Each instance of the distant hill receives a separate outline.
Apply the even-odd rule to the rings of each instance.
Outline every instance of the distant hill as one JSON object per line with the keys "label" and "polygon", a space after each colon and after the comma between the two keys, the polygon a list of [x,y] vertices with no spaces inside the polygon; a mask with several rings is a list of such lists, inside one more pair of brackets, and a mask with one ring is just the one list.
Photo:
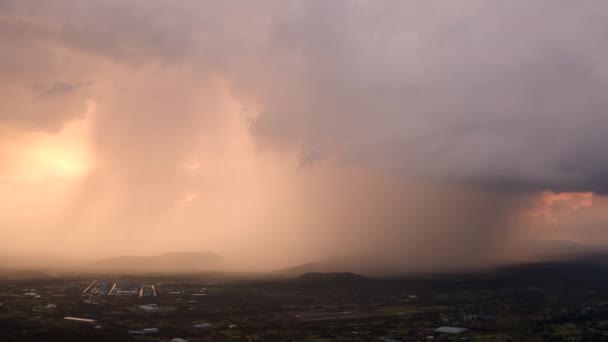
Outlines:
{"label": "distant hill", "polygon": [[292,279],[292,281],[304,283],[328,283],[326,282],[338,283],[342,282],[344,283],[348,283],[368,280],[369,278],[355,273],[349,272],[333,272],[329,273],[313,272],[302,274]]}
{"label": "distant hill", "polygon": [[546,241],[530,241],[526,247],[533,252],[529,253],[538,260],[542,261],[545,260],[563,260],[574,259],[591,255],[595,255],[599,253],[604,254],[608,253],[608,249],[606,246],[590,245],[583,244],[571,241],[557,240],[548,240]]}
{"label": "distant hill", "polygon": [[325,266],[320,262],[312,262],[310,263],[306,263],[293,266],[277,270],[275,272],[283,275],[292,276],[299,275],[307,273],[322,272]]}
{"label": "distant hill", "polygon": [[504,266],[554,261],[562,261],[597,258],[602,255],[608,256],[608,247],[603,245],[593,245],[583,244],[571,241],[552,240],[548,241],[527,241],[513,247],[513,254],[518,257],[495,264],[481,267],[477,265],[462,265],[457,268],[449,268],[433,269],[417,268],[415,264],[409,264],[407,259],[401,260],[393,258],[387,258],[380,255],[352,255],[333,257],[291,266],[274,271],[274,274],[289,277],[293,277],[304,273],[319,272],[323,273],[340,272],[351,272],[373,277],[393,277],[405,274],[424,274],[461,273],[473,273],[481,271],[486,271]]}
{"label": "distant hill", "polygon": [[209,252],[191,252],[185,253],[171,252],[155,256],[124,256],[114,257],[98,260],[89,265],[92,269],[100,271],[124,271],[141,273],[142,272],[189,272],[218,270],[222,265],[222,257],[217,254]]}
{"label": "distant hill", "polygon": [[281,269],[275,271],[275,273],[287,276],[294,276],[306,273],[322,273],[349,272],[371,276],[390,273],[386,263],[380,257],[371,255],[351,255],[349,256],[343,256],[328,258],[320,261],[301,264]]}
{"label": "distant hill", "polygon": [[[599,253],[563,260],[545,261],[513,264],[491,269],[448,273],[410,274],[392,275],[388,277],[368,277],[349,272],[341,272],[323,273],[317,272],[305,273],[297,276],[272,283],[278,288],[298,288],[317,291],[330,291],[338,289],[342,291],[359,291],[363,290],[384,291],[391,289],[395,291],[406,291],[410,293],[431,295],[439,289],[494,289],[524,287],[559,287],[569,286],[573,288],[583,287],[590,283],[608,282],[608,253]],[[266,287],[272,286],[265,283]]]}

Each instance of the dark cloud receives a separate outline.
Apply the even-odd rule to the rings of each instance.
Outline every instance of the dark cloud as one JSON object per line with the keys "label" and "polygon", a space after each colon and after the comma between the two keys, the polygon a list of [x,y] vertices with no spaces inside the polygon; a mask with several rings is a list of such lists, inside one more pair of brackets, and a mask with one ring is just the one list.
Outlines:
{"label": "dark cloud", "polygon": [[460,4],[440,5],[432,2],[308,3],[286,10],[272,31],[268,65],[256,78],[264,81],[254,90],[262,99],[265,111],[257,120],[252,131],[260,138],[313,146],[323,154],[416,174],[498,188],[532,191],[548,188],[560,191],[587,190],[605,193],[608,189],[599,175],[608,171],[601,149],[608,120],[604,92],[607,85],[606,50],[601,48],[603,37],[608,29],[602,17],[608,9],[604,3],[591,2],[582,7],[563,2],[508,3],[468,1]]}

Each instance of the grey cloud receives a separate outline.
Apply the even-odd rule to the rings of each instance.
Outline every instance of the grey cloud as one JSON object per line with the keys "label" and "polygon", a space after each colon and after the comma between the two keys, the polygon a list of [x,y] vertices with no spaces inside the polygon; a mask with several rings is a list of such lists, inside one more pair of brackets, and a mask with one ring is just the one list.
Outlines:
{"label": "grey cloud", "polygon": [[253,130],[259,137],[314,145],[325,154],[362,162],[372,162],[388,169],[407,170],[419,175],[466,182],[496,188],[509,188],[527,191],[548,188],[556,190],[587,190],[605,193],[608,189],[600,175],[607,173],[605,154],[601,152],[608,120],[604,93],[607,85],[607,52],[602,42],[608,28],[603,18],[608,12],[605,3],[591,1],[582,6],[564,2],[540,2],[522,3],[469,1],[457,4],[409,2],[307,3],[296,11],[286,12],[272,38],[275,58],[260,79],[267,78],[272,91],[262,90],[267,111],[257,120]]}
{"label": "grey cloud", "polygon": [[229,78],[235,92],[255,103],[262,111],[250,130],[261,144],[293,144],[320,155],[357,163],[372,164],[388,170],[476,184],[493,188],[575,190],[608,191],[603,175],[608,171],[608,160],[601,147],[607,143],[604,131],[608,124],[605,93],[608,83],[608,55],[604,42],[608,29],[608,3],[593,0],[580,4],[564,1],[513,2],[472,0],[455,3],[432,1],[269,1],[253,5],[246,2],[214,3],[151,1],[101,1],[84,3],[79,1],[15,2],[1,9],[23,19],[0,22],[3,40],[9,32],[35,44],[55,43],[92,57],[101,57],[136,68],[145,63],[187,65],[203,75],[217,73]]}

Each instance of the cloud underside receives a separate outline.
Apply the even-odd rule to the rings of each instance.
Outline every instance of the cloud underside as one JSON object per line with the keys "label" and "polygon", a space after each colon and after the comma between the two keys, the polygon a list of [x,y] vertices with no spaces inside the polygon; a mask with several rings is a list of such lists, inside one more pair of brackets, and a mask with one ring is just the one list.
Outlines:
{"label": "cloud underside", "polygon": [[[607,124],[605,88],[608,71],[602,40],[608,28],[604,20],[608,5],[594,0],[579,6],[566,2],[537,2],[526,4],[474,1],[455,4],[428,2],[280,2],[215,4],[109,1],[78,4],[68,1],[52,1],[37,5],[4,0],[0,20],[0,35],[5,47],[0,64],[4,75],[1,86],[14,96],[3,104],[0,120],[16,122],[28,128],[57,130],[64,121],[77,117],[91,82],[91,70],[101,63],[114,63],[136,70],[153,62],[161,68],[176,66],[190,69],[202,78],[220,75],[231,83],[233,93],[255,104],[259,112],[250,129],[257,139],[274,144],[299,143],[306,156],[331,157],[498,188],[572,190],[605,192],[608,188],[603,176],[608,166],[602,150]],[[180,113],[171,113],[178,121]]]}
{"label": "cloud underside", "polygon": [[[573,190],[605,192],[608,188],[603,176],[608,166],[602,150],[608,119],[605,92],[608,70],[602,40],[608,30],[605,20],[608,5],[595,0],[581,5],[558,1],[526,3],[467,1],[455,5],[431,2],[355,2],[343,1],[279,2],[218,4],[102,1],[85,4],[54,0],[41,4],[25,4],[15,1],[3,1],[0,34],[5,46],[0,65],[4,74],[2,87],[15,94],[12,101],[4,101],[0,119],[36,129],[57,129],[63,121],[77,117],[91,69],[104,61],[135,69],[153,62],[164,68],[177,65],[195,70],[201,76],[220,75],[231,82],[234,92],[254,103],[260,112],[251,129],[258,139],[278,144],[295,143],[302,145],[307,155],[336,156],[342,159],[501,188]],[[62,61],[68,55],[76,65]]]}

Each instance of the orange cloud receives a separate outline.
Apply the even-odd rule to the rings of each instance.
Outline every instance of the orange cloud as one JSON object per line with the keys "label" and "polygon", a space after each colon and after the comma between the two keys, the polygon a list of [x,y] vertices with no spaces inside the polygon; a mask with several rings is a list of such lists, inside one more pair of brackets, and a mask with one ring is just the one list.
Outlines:
{"label": "orange cloud", "polygon": [[550,191],[544,191],[539,196],[533,207],[528,213],[530,216],[547,218],[548,219],[552,218],[554,214],[554,209],[558,206],[567,210],[577,210],[590,207],[593,205],[593,192],[567,192],[557,193]]}

